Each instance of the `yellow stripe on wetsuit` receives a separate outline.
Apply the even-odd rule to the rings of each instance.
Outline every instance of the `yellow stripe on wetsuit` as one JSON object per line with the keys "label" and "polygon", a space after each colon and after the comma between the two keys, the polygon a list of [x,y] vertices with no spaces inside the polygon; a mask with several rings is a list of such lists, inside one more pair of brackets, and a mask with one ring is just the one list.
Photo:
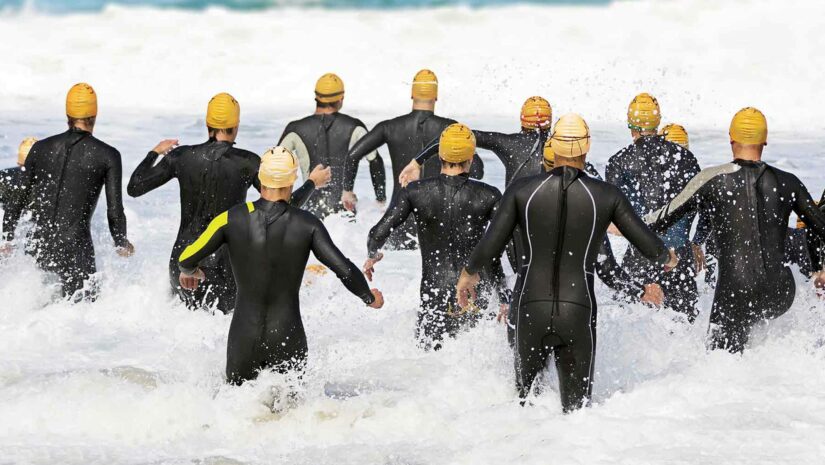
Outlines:
{"label": "yellow stripe on wetsuit", "polygon": [[[225,211],[213,219],[210,223],[207,228],[195,242],[186,247],[186,248],[179,257],[179,262],[182,262],[195,254],[208,244],[214,234],[228,223],[228,211]],[[254,204],[251,201],[246,203],[249,214],[255,210]]]}

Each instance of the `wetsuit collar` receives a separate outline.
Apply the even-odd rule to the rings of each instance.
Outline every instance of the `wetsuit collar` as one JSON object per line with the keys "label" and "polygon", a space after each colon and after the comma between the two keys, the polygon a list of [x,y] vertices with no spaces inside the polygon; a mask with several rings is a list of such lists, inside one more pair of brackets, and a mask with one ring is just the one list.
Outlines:
{"label": "wetsuit collar", "polygon": [[563,166],[561,167],[557,167],[550,171],[550,174],[557,176],[561,176],[563,179],[563,188],[566,190],[576,179],[586,174],[581,170],[573,167],[567,166]]}
{"label": "wetsuit collar", "polygon": [[739,159],[738,158],[733,160],[733,163],[743,167],[747,167],[751,166],[754,167],[764,166],[766,164],[762,161],[755,161],[751,160]]}
{"label": "wetsuit collar", "polygon": [[210,137],[208,140],[209,143],[223,144],[227,144],[231,146],[235,146],[235,142],[223,141],[219,141],[214,137]]}
{"label": "wetsuit collar", "polygon": [[440,177],[443,183],[447,185],[454,186],[458,186],[463,184],[467,182],[469,178],[469,173],[463,173],[458,175],[452,175],[440,174]]}
{"label": "wetsuit collar", "polygon": [[67,132],[70,133],[86,135],[92,134],[91,133],[82,129],[73,126],[69,128]]}

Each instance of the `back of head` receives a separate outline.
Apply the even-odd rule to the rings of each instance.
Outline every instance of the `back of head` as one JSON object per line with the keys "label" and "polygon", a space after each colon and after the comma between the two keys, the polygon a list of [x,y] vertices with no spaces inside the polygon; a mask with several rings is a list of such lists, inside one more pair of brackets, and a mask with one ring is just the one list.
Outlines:
{"label": "back of head", "polygon": [[18,150],[18,154],[17,163],[19,166],[23,166],[28,155],[32,147],[37,141],[37,139],[33,137],[26,137],[20,144]]}
{"label": "back of head", "polygon": [[729,133],[731,141],[744,145],[757,145],[762,146],[766,144],[768,131],[767,122],[763,113],[758,109],[751,107],[746,107],[737,112],[733,118],[730,125]]}
{"label": "back of head", "polygon": [[687,132],[683,126],[676,124],[669,124],[660,129],[659,135],[664,137],[665,140],[675,143],[689,150],[689,138]]}
{"label": "back of head", "polygon": [[342,100],[343,100],[345,91],[343,82],[335,73],[327,73],[320,77],[316,83],[315,90],[315,98],[318,103],[323,104],[333,104]]}
{"label": "back of head", "polygon": [[97,116],[98,108],[97,96],[93,88],[89,85],[85,83],[78,83],[71,87],[67,94],[66,101],[66,115],[71,119],[83,119],[92,118]]}
{"label": "back of head", "polygon": [[658,127],[661,121],[661,116],[659,104],[656,98],[647,93],[641,93],[634,98],[629,105],[627,115],[628,126],[630,129],[642,132],[651,131],[655,131]]}
{"label": "back of head", "polygon": [[223,130],[235,128],[239,126],[240,116],[240,107],[238,101],[228,93],[219,93],[210,100],[207,107],[206,122],[208,128]]}
{"label": "back of head", "polygon": [[437,100],[438,96],[438,79],[433,71],[426,69],[421,69],[415,76],[413,80],[411,93],[412,99],[425,101],[430,100]]}
{"label": "back of head", "polygon": [[299,167],[296,157],[287,149],[280,146],[276,146],[271,148],[265,152],[261,159],[261,163],[258,176],[262,186],[272,189],[276,189],[291,188],[296,180]]}
{"label": "back of head", "polygon": [[542,130],[550,128],[552,121],[552,108],[547,100],[539,96],[534,96],[527,99],[522,106],[520,118],[522,128],[533,130]]}
{"label": "back of head", "polygon": [[455,164],[461,164],[472,160],[476,147],[476,139],[474,134],[470,128],[460,123],[455,123],[450,125],[442,131],[439,140],[439,156],[443,162]]}
{"label": "back of head", "polygon": [[560,118],[556,123],[551,136],[546,143],[544,153],[546,163],[549,156],[555,164],[555,160],[564,159],[567,161],[573,161],[573,159],[580,159],[583,164],[584,158],[590,149],[590,140],[591,138],[588,125],[580,115],[573,113],[568,113]]}

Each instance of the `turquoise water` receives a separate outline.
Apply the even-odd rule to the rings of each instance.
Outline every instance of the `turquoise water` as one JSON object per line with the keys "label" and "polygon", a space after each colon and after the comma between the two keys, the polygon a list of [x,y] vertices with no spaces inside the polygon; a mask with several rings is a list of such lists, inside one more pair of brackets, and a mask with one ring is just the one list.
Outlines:
{"label": "turquoise water", "polygon": [[294,6],[324,8],[375,9],[419,8],[458,5],[474,7],[496,6],[518,4],[585,4],[589,5],[610,3],[611,0],[0,0],[0,10],[18,10],[25,8],[48,13],[68,13],[80,11],[97,11],[110,4],[199,10],[210,7],[220,7],[241,10],[256,10]]}

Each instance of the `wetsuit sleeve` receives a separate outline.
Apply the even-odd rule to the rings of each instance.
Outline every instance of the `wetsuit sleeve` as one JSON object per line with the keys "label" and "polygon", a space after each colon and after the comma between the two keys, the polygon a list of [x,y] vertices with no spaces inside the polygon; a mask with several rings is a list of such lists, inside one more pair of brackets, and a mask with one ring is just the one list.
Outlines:
{"label": "wetsuit sleeve", "polygon": [[508,160],[502,157],[503,151],[502,139],[506,136],[498,132],[480,131],[473,131],[476,137],[476,146],[482,149],[489,150],[496,154],[505,165]]}
{"label": "wetsuit sleeve", "polygon": [[288,149],[297,159],[302,173],[303,179],[308,179],[310,171],[310,160],[308,150],[303,140],[297,133],[289,131],[289,126],[288,126],[281,138],[278,145]]}
{"label": "wetsuit sleeve", "polygon": [[160,155],[153,151],[150,151],[141,163],[137,167],[131,176],[127,188],[127,193],[132,197],[139,197],[161,186],[170,180],[175,176],[174,167],[171,157],[172,153],[165,156],[156,165],[155,162]]}
{"label": "wetsuit sleeve", "polygon": [[228,222],[228,212],[223,212],[212,220],[205,230],[196,241],[186,247],[179,257],[179,268],[182,273],[186,275],[192,275],[198,267],[200,261],[215,253],[225,241],[225,229]]}
{"label": "wetsuit sleeve", "polygon": [[710,216],[704,212],[700,212],[696,231],[691,242],[700,245],[704,245],[712,232],[713,232],[713,226],[710,220]]}
{"label": "wetsuit sleeve", "polygon": [[[816,206],[807,190],[797,178],[796,180],[797,185],[795,195],[796,199],[793,207],[794,211],[805,224],[808,230],[808,235],[811,236],[811,232],[815,233],[819,238],[825,240],[825,214]],[[811,257],[816,272],[822,270],[821,256]]]}
{"label": "wetsuit sleeve", "polygon": [[437,154],[438,154],[440,144],[439,143],[440,137],[436,137],[436,138],[430,141],[419,154],[415,158],[416,163],[421,166],[428,160]]}
{"label": "wetsuit sleeve", "polygon": [[[823,256],[825,256],[825,242],[818,235],[807,233],[805,234],[806,240],[813,271],[817,272],[823,269]],[[824,191],[818,205],[819,210],[825,215],[825,193]]]}
{"label": "wetsuit sleeve", "polygon": [[[386,175],[384,162],[378,151],[376,150],[365,156],[369,163],[370,176],[377,201],[382,202],[386,201]],[[350,140],[349,149],[351,150],[357,142],[367,134],[367,129],[363,126],[356,126],[353,132]]]}
{"label": "wetsuit sleeve", "polygon": [[473,274],[477,273],[494,259],[501,256],[507,243],[512,236],[517,220],[517,210],[515,193],[516,189],[508,189],[504,194],[497,210],[484,235],[472,252],[465,268],[468,273]]}
{"label": "wetsuit sleeve", "polygon": [[482,179],[484,175],[484,165],[482,160],[477,153],[475,153],[473,159],[469,172],[469,176],[474,179]]}
{"label": "wetsuit sleeve", "polygon": [[411,203],[409,197],[409,187],[400,190],[399,195],[395,197],[384,215],[374,227],[369,231],[367,248],[369,257],[374,258],[385,243],[394,229],[402,225],[409,216],[412,210]]}
{"label": "wetsuit sleeve", "polygon": [[35,144],[25,162],[23,172],[20,179],[19,190],[17,194],[11,198],[8,204],[3,206],[5,211],[2,226],[2,239],[9,241],[13,240],[16,227],[18,223],[23,210],[28,203],[35,171],[36,169],[36,160],[39,156],[38,144]]}
{"label": "wetsuit sleeve", "polygon": [[122,189],[122,165],[120,153],[115,151],[110,157],[105,177],[105,191],[107,206],[107,216],[110,233],[117,247],[127,246],[127,222],[123,206]]}
{"label": "wetsuit sleeve", "polygon": [[311,196],[315,189],[315,183],[311,180],[307,180],[302,186],[292,192],[290,199],[290,205],[300,208],[306,203]]}
{"label": "wetsuit sleeve", "polygon": [[596,272],[602,282],[612,289],[623,294],[634,297],[640,297],[644,292],[644,285],[634,281],[617,262],[608,238],[604,236],[598,255],[596,266]]}
{"label": "wetsuit sleeve", "polygon": [[333,242],[324,226],[318,221],[313,231],[312,242],[312,249],[313,253],[319,260],[323,264],[333,271],[339,279],[350,292],[360,298],[364,303],[369,305],[374,302],[374,297],[365,278],[359,269],[349,260],[342,253]]}
{"label": "wetsuit sleeve", "polygon": [[668,262],[669,258],[669,252],[663,241],[651,231],[634,211],[626,197],[617,190],[615,191],[616,199],[616,204],[613,215],[612,221],[617,227],[625,238],[648,259],[659,264],[664,264]]}
{"label": "wetsuit sleeve", "polygon": [[[511,303],[512,299],[512,292],[507,285],[505,276],[501,262],[501,255],[494,257],[491,264],[491,278],[496,287],[500,303],[505,304]],[[498,209],[501,199],[501,195],[497,191],[496,196],[495,205],[489,210],[488,217],[488,224],[492,221]]]}
{"label": "wetsuit sleeve", "polygon": [[370,131],[356,142],[354,146],[350,149],[345,161],[344,180],[344,191],[353,191],[359,163],[362,158],[375,151],[386,142],[385,130],[386,124],[383,122],[377,125]]}

